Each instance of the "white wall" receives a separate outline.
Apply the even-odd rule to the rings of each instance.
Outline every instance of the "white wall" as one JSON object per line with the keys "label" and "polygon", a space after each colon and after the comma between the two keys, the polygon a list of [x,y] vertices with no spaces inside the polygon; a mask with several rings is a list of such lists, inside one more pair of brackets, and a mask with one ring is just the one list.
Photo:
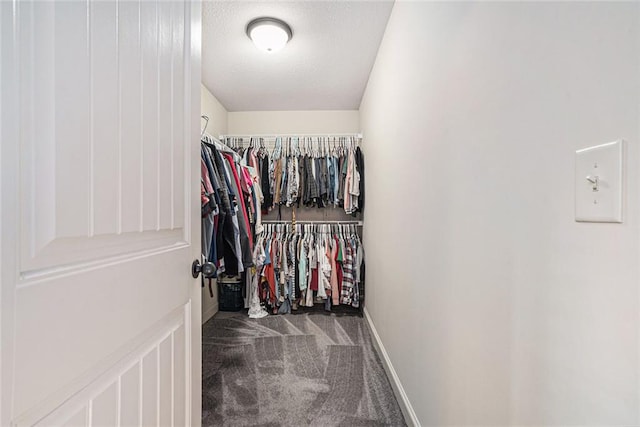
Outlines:
{"label": "white wall", "polygon": [[[216,137],[227,132],[228,128],[228,116],[229,114],[225,108],[205,86],[201,84],[201,105],[202,115],[207,115],[210,119],[206,129],[207,133],[215,137]],[[202,126],[204,126],[205,121],[202,119]]]}
{"label": "white wall", "polygon": [[[361,107],[367,175],[367,208],[365,215],[367,250],[366,305],[421,425],[640,425],[639,374],[640,313],[638,159],[640,104],[640,3],[447,3],[398,1],[395,5]],[[587,224],[574,222],[574,150],[622,138],[628,140],[627,201],[624,224]]]}
{"label": "white wall", "polygon": [[[207,133],[216,137],[227,132],[228,115],[227,111],[205,86],[201,84],[201,114],[209,117],[209,121],[206,130]],[[205,288],[202,289],[202,322],[204,323],[218,311],[217,286],[214,280],[212,281],[213,299],[210,295],[207,282]],[[204,126],[205,121],[201,120],[201,126]]]}
{"label": "white wall", "polygon": [[330,111],[265,111],[243,112],[229,112],[228,127],[229,134],[297,134],[356,133],[360,132],[359,112],[347,110],[334,110]]}

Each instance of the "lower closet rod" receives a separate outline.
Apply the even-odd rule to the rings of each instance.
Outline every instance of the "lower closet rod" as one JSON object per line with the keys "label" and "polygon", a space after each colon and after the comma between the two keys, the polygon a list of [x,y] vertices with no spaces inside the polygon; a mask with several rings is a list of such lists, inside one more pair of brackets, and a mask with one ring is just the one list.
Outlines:
{"label": "lower closet rod", "polygon": [[[307,221],[302,220],[300,221],[296,220],[295,224],[343,224],[363,226],[363,221],[340,221],[330,220],[326,221],[320,220],[305,220]],[[287,220],[263,220],[261,224],[291,224],[291,220],[285,221]]]}

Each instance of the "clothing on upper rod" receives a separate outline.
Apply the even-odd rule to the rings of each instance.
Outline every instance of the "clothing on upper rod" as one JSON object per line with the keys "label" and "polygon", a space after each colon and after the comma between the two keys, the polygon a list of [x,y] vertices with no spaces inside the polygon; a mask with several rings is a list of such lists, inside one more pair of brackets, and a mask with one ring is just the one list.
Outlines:
{"label": "clothing on upper rod", "polygon": [[[298,207],[302,206],[323,208],[330,206],[343,208],[347,214],[354,214],[364,209],[364,160],[362,151],[358,145],[358,138],[348,137],[303,137],[275,138],[269,150],[263,138],[253,138],[247,141],[243,138],[229,137],[223,140],[228,146],[256,155],[264,200],[261,211],[266,214],[277,206]],[[248,146],[243,148],[248,141]]]}

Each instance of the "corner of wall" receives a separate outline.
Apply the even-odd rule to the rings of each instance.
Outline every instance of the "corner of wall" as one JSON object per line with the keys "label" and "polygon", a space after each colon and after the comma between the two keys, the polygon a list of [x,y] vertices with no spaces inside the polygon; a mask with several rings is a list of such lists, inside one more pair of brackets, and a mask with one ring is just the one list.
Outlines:
{"label": "corner of wall", "polygon": [[217,137],[221,134],[226,134],[228,129],[228,116],[229,114],[226,108],[220,102],[209,90],[204,84],[201,84],[201,114],[209,117],[209,121],[206,130],[208,134]]}
{"label": "corner of wall", "polygon": [[214,303],[206,308],[203,306],[202,320],[202,324],[204,324],[216,314],[219,310],[219,306],[217,302]]}
{"label": "corner of wall", "polygon": [[420,426],[420,423],[395,369],[377,331],[369,313],[366,307],[363,309],[366,322],[372,336],[375,349],[383,363],[383,366],[392,386],[395,395],[406,422],[410,426]]}
{"label": "corner of wall", "polygon": [[[206,130],[207,134],[217,137],[221,134],[226,134],[228,129],[228,111],[208,89],[204,84],[201,84],[201,115],[205,115],[209,117],[209,121]],[[204,288],[201,294],[202,310],[202,322],[203,324],[218,312],[217,288],[214,286],[212,298],[207,290]],[[205,126],[203,120],[202,126]]]}

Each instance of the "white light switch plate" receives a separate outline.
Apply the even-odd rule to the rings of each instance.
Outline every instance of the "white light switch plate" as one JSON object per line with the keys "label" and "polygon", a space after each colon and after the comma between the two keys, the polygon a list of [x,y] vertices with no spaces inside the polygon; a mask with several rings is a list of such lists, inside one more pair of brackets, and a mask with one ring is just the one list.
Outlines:
{"label": "white light switch plate", "polygon": [[623,188],[623,173],[624,143],[621,139],[614,142],[587,148],[576,151],[575,190],[575,220],[583,222],[622,222]]}

